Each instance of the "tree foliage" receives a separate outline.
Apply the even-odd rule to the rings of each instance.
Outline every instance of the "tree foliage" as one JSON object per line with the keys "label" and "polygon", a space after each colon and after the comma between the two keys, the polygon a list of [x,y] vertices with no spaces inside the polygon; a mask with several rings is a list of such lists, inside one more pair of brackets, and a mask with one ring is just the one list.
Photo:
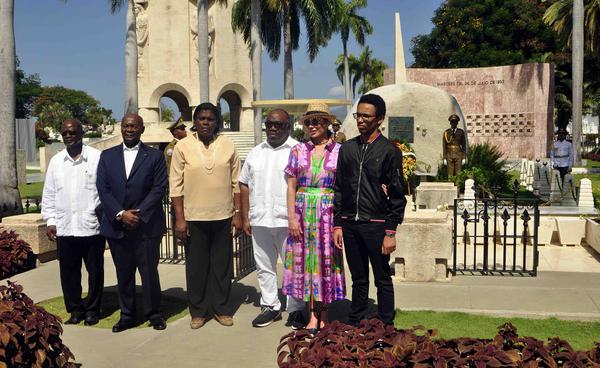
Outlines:
{"label": "tree foliage", "polygon": [[[553,28],[557,32],[560,37],[561,43],[565,48],[571,46],[572,30],[573,0],[556,0],[545,12],[543,18],[544,22]],[[586,51],[596,56],[600,56],[600,0],[584,0],[584,34]]]}
{"label": "tree foliage", "polygon": [[[351,54],[348,55],[348,60],[352,90],[354,96],[359,80],[361,84],[358,89],[359,93],[363,94],[384,84],[383,76],[384,70],[388,68],[388,66],[385,62],[373,57],[371,48],[368,46],[363,49],[361,54],[357,57]],[[335,62],[337,75],[340,81],[343,82],[344,66],[344,55],[342,54],[337,57]]]}
{"label": "tree foliage", "polygon": [[99,106],[99,102],[84,91],[72,89],[61,86],[54,86],[50,87],[42,87],[42,93],[35,99],[34,110],[35,114],[39,114],[47,105],[51,105],[55,103],[62,105],[71,113],[73,117],[83,122],[85,119],[85,113],[90,108]]}
{"label": "tree foliage", "polygon": [[432,20],[434,27],[430,34],[413,37],[411,50],[415,59],[414,67],[444,68],[479,67],[516,64],[537,61],[548,52],[555,52],[558,48],[555,32],[543,22],[542,17],[548,5],[537,0],[488,0],[475,2],[468,0],[447,0],[436,10]]}
{"label": "tree foliage", "polygon": [[161,113],[160,121],[163,122],[170,122],[174,121],[175,112],[168,106],[162,103],[160,105],[160,115]]}
{"label": "tree foliage", "polygon": [[19,68],[20,63],[17,57],[16,63],[17,67],[15,77],[16,103],[16,118],[27,118],[31,116],[35,99],[42,92],[41,81],[39,74],[26,74],[24,70]]}

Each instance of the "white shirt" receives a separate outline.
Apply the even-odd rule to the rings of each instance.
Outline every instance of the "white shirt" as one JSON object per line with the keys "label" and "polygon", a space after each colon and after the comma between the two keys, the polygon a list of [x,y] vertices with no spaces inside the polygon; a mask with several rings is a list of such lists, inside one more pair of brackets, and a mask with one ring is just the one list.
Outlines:
{"label": "white shirt", "polygon": [[574,162],[573,153],[572,143],[566,140],[561,141],[557,140],[553,144],[550,154],[550,157],[554,168],[561,167],[572,167]]}
{"label": "white shirt", "polygon": [[274,148],[267,142],[263,142],[252,149],[248,155],[241,171],[239,182],[248,185],[250,194],[249,203],[249,221],[251,226],[276,227],[288,227],[287,202],[287,185],[284,170],[287,165],[291,148],[299,142],[289,136],[281,146]]}
{"label": "white shirt", "polygon": [[126,174],[126,178],[129,178],[132,168],[140,148],[140,142],[137,142],[139,143],[135,146],[131,148],[127,147],[124,143],[123,146],[124,159]]}
{"label": "white shirt", "polygon": [[43,190],[41,214],[48,226],[57,226],[57,236],[76,236],[80,237],[91,236],[99,234],[99,224],[95,209],[100,203],[96,186],[96,175],[100,154],[99,150],[83,145],[81,154],[77,160],[73,160],[65,149],[61,151],[51,159],[47,171]]}

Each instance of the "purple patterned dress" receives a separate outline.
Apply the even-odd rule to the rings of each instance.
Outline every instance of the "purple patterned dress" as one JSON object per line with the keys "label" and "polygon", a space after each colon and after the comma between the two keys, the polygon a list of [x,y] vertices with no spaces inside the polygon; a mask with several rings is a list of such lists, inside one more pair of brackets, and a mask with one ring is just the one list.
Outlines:
{"label": "purple patterned dress", "polygon": [[295,207],[296,215],[299,219],[302,232],[302,240],[295,240],[289,235],[286,250],[282,290],[284,294],[306,301],[312,300],[327,303],[345,298],[345,286],[342,253],[333,245],[333,208],[334,198],[333,187],[340,144],[333,141],[326,146],[324,155],[322,159],[312,160],[314,145],[310,142],[298,144],[291,150],[288,164],[285,170],[286,174],[297,178],[297,189]]}

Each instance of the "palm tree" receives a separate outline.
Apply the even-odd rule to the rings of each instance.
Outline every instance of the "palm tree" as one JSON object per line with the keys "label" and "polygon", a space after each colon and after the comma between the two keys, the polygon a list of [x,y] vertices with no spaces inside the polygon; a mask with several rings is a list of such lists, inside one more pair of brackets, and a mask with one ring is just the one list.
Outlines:
{"label": "palm tree", "polygon": [[[292,51],[299,49],[300,27],[301,20],[304,20],[307,42],[307,51],[310,62],[314,61],[321,47],[325,46],[331,37],[334,28],[333,24],[337,19],[339,12],[337,0],[261,0],[261,35],[262,43],[269,53],[270,58],[275,61],[279,59],[282,36],[284,41],[284,98],[289,99],[293,98],[294,93],[293,82],[293,68]],[[251,18],[250,16],[251,0],[240,0],[233,6],[232,25],[234,31],[242,33],[245,42],[250,43]]]}
{"label": "palm tree", "polygon": [[23,212],[17,182],[15,126],[16,94],[15,89],[16,58],[15,53],[14,17],[14,0],[0,0],[0,219],[4,216]]}
{"label": "palm tree", "polygon": [[197,34],[198,42],[198,51],[199,55],[198,60],[200,90],[200,102],[205,102],[209,101],[209,50],[208,39],[209,35],[208,24],[208,0],[197,0],[197,4],[198,36]]}
{"label": "palm tree", "polygon": [[358,63],[358,58],[352,54],[348,54],[345,58],[345,54],[340,54],[336,59],[335,63],[336,67],[336,73],[340,82],[345,84],[345,80],[346,64],[348,67],[348,79],[351,80],[350,86],[351,88],[351,98],[348,99],[354,99],[356,92],[356,87],[362,76]]}
{"label": "palm tree", "polygon": [[[250,47],[251,51],[252,74],[253,94],[253,101],[258,101],[261,99],[262,77],[262,43],[260,39],[261,9],[260,0],[252,0],[251,5],[251,24],[250,37],[251,43]],[[258,108],[254,108],[254,142],[257,146],[262,140],[262,111]]]}
{"label": "palm tree", "polygon": [[544,21],[558,33],[564,43],[565,48],[571,47],[572,55],[572,119],[573,123],[572,130],[575,149],[575,165],[579,165],[581,160],[581,146],[580,142],[583,95],[584,54],[586,50],[593,56],[598,57],[600,46],[600,30],[597,25],[600,17],[600,0],[559,0],[547,9],[544,15]]}
{"label": "palm tree", "polygon": [[[573,0],[559,0],[550,6],[544,14],[543,18],[545,23],[553,28],[559,35],[563,43],[567,47],[571,47],[572,43]],[[600,17],[600,0],[584,0],[584,6],[585,40],[586,48],[593,54],[597,55],[600,48],[600,31],[599,27]]]}
{"label": "palm tree", "polygon": [[132,0],[108,0],[111,9],[111,13],[114,14],[120,10],[125,5],[125,1],[127,1],[126,28],[125,55],[125,105],[125,114],[138,112],[138,85],[137,81],[138,67],[138,53],[137,46],[136,21],[134,11],[134,1]]}
{"label": "palm tree", "polygon": [[[350,72],[348,60],[348,43],[351,30],[359,46],[364,46],[365,40],[365,36],[371,34],[373,29],[368,20],[357,14],[358,10],[367,6],[367,0],[350,0],[347,2],[344,0],[339,0],[339,5],[340,10],[336,25],[341,37],[343,46],[343,63],[344,67],[343,82],[345,89],[345,98],[350,101],[352,97],[350,91]],[[347,113],[350,112],[351,106],[347,106]]]}
{"label": "palm tree", "polygon": [[[353,96],[357,84],[360,80],[362,82],[358,90],[359,93],[363,94],[375,88],[382,86],[384,82],[383,77],[383,71],[389,67],[384,62],[372,57],[372,51],[368,45],[358,57],[354,57],[351,53],[348,57],[348,62],[350,73],[352,76],[352,84]],[[336,60],[336,72],[340,80],[342,79],[344,64],[343,65],[344,55],[340,54]]]}

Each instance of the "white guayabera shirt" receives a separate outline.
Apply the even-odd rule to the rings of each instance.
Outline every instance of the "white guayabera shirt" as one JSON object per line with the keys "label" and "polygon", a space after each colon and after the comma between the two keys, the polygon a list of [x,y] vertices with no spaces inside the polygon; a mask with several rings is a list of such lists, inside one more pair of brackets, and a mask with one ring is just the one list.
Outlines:
{"label": "white guayabera shirt", "polygon": [[73,160],[65,149],[61,151],[51,159],[47,170],[42,199],[42,216],[49,226],[55,225],[57,229],[57,236],[75,236],[79,237],[99,235],[99,224],[95,210],[100,203],[96,186],[96,175],[100,154],[99,150],[84,145],[80,156],[77,160]]}
{"label": "white guayabera shirt", "polygon": [[288,227],[287,202],[287,185],[284,170],[287,165],[291,148],[299,142],[289,136],[281,146],[274,148],[267,142],[263,142],[252,149],[248,155],[241,171],[239,182],[248,185],[250,194],[249,202],[249,221],[251,226],[273,227]]}

